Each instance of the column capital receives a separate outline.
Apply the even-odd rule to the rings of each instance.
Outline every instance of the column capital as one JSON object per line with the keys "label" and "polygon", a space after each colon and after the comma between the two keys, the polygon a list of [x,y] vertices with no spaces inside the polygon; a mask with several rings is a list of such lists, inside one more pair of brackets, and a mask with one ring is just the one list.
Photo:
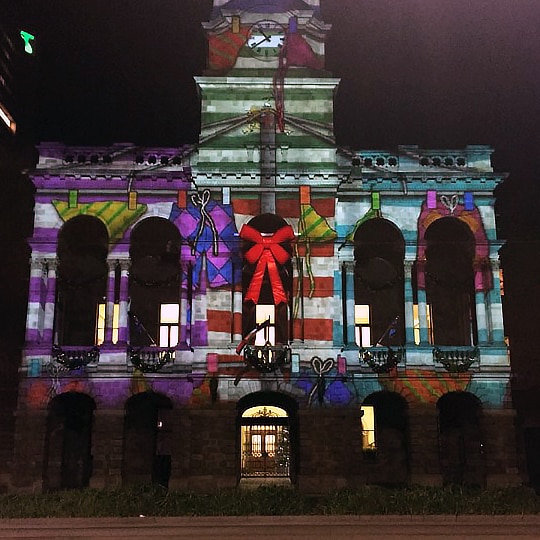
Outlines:
{"label": "column capital", "polygon": [[110,270],[116,269],[118,265],[122,271],[126,271],[130,269],[131,265],[131,259],[129,258],[116,258],[114,259],[109,259],[108,261],[108,265]]}
{"label": "column capital", "polygon": [[56,258],[45,258],[43,261],[47,269],[47,271],[51,272],[52,271],[56,272],[58,268],[59,264],[59,260],[55,257]]}
{"label": "column capital", "polygon": [[416,261],[412,259],[404,259],[403,264],[404,269],[405,273],[410,274],[412,271],[413,265],[414,265]]}

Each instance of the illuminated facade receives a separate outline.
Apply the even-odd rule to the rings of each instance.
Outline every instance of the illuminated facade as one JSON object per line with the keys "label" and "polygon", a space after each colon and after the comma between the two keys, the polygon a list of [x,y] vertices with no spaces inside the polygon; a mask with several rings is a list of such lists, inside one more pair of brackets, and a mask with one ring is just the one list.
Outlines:
{"label": "illuminated facade", "polygon": [[33,180],[37,190],[26,342],[20,388],[13,488],[49,490],[87,486],[106,487],[135,482],[156,482],[176,488],[207,489],[256,482],[291,483],[304,491],[316,491],[368,483],[505,485],[518,482],[514,435],[514,415],[509,392],[510,367],[503,327],[493,190],[505,178],[491,169],[489,147],[473,145],[461,150],[426,150],[410,145],[391,150],[351,151],[337,148],[333,134],[333,97],[340,83],[324,70],[324,42],[331,27],[322,21],[318,0],[215,0],[211,20],[204,24],[209,44],[208,71],[196,80],[200,91],[202,127],[199,145],[179,148],[139,148],[123,144],[97,148],[42,144]]}

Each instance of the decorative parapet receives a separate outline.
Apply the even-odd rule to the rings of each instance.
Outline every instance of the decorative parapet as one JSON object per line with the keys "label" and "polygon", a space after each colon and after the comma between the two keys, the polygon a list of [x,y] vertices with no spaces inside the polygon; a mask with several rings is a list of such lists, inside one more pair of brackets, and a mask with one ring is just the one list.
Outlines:
{"label": "decorative parapet", "polygon": [[128,347],[128,355],[131,362],[136,369],[144,373],[154,373],[160,371],[165,365],[173,363],[175,351],[171,348],[151,347],[142,347],[138,348],[132,347]]}
{"label": "decorative parapet", "polygon": [[86,347],[72,347],[68,349],[64,349],[57,345],[53,345],[52,350],[52,357],[53,361],[71,371],[80,369],[91,363],[96,363],[99,361],[100,353],[99,347],[95,346],[89,349]]}
{"label": "decorative parapet", "polygon": [[244,360],[247,365],[252,367],[261,372],[268,373],[273,372],[291,362],[291,349],[287,346],[273,346],[268,344],[263,346],[246,345],[244,349]]}
{"label": "decorative parapet", "polygon": [[462,373],[468,371],[474,362],[479,361],[480,355],[478,347],[435,347],[433,350],[433,356],[434,362],[442,364],[447,371],[451,373]]}
{"label": "decorative parapet", "polygon": [[398,364],[403,360],[405,353],[405,349],[401,347],[394,349],[387,347],[370,347],[360,349],[359,354],[360,361],[364,362],[366,364],[376,373],[388,373],[397,367]]}

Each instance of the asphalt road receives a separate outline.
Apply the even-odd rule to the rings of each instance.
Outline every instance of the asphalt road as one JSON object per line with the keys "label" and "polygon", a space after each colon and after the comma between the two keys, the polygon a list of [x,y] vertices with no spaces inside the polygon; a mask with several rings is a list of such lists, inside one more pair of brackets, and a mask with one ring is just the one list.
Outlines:
{"label": "asphalt road", "polygon": [[65,539],[119,539],[130,538],[169,539],[173,538],[220,539],[315,539],[379,539],[383,538],[418,539],[443,538],[461,539],[522,538],[540,539],[540,516],[410,516],[344,516],[340,517],[308,516],[294,517],[264,517],[156,518],[143,517],[137,518],[65,519],[46,519],[0,520],[0,538],[42,539],[46,538]]}

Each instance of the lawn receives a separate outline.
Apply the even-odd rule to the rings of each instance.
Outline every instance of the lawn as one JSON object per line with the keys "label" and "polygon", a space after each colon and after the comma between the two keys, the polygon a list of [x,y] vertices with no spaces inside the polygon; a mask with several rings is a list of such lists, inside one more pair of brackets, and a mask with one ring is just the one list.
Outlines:
{"label": "lawn", "polygon": [[433,515],[437,514],[466,515],[540,514],[540,498],[531,490],[525,487],[485,490],[457,487],[436,488],[418,487],[395,489],[372,486],[336,491],[321,495],[306,495],[285,487],[262,487],[252,490],[224,490],[209,494],[198,494],[167,490],[154,486],[141,486],[114,490],[100,490],[62,491],[46,494],[18,494],[0,495],[0,518],[61,517],[193,516],[299,515]]}

